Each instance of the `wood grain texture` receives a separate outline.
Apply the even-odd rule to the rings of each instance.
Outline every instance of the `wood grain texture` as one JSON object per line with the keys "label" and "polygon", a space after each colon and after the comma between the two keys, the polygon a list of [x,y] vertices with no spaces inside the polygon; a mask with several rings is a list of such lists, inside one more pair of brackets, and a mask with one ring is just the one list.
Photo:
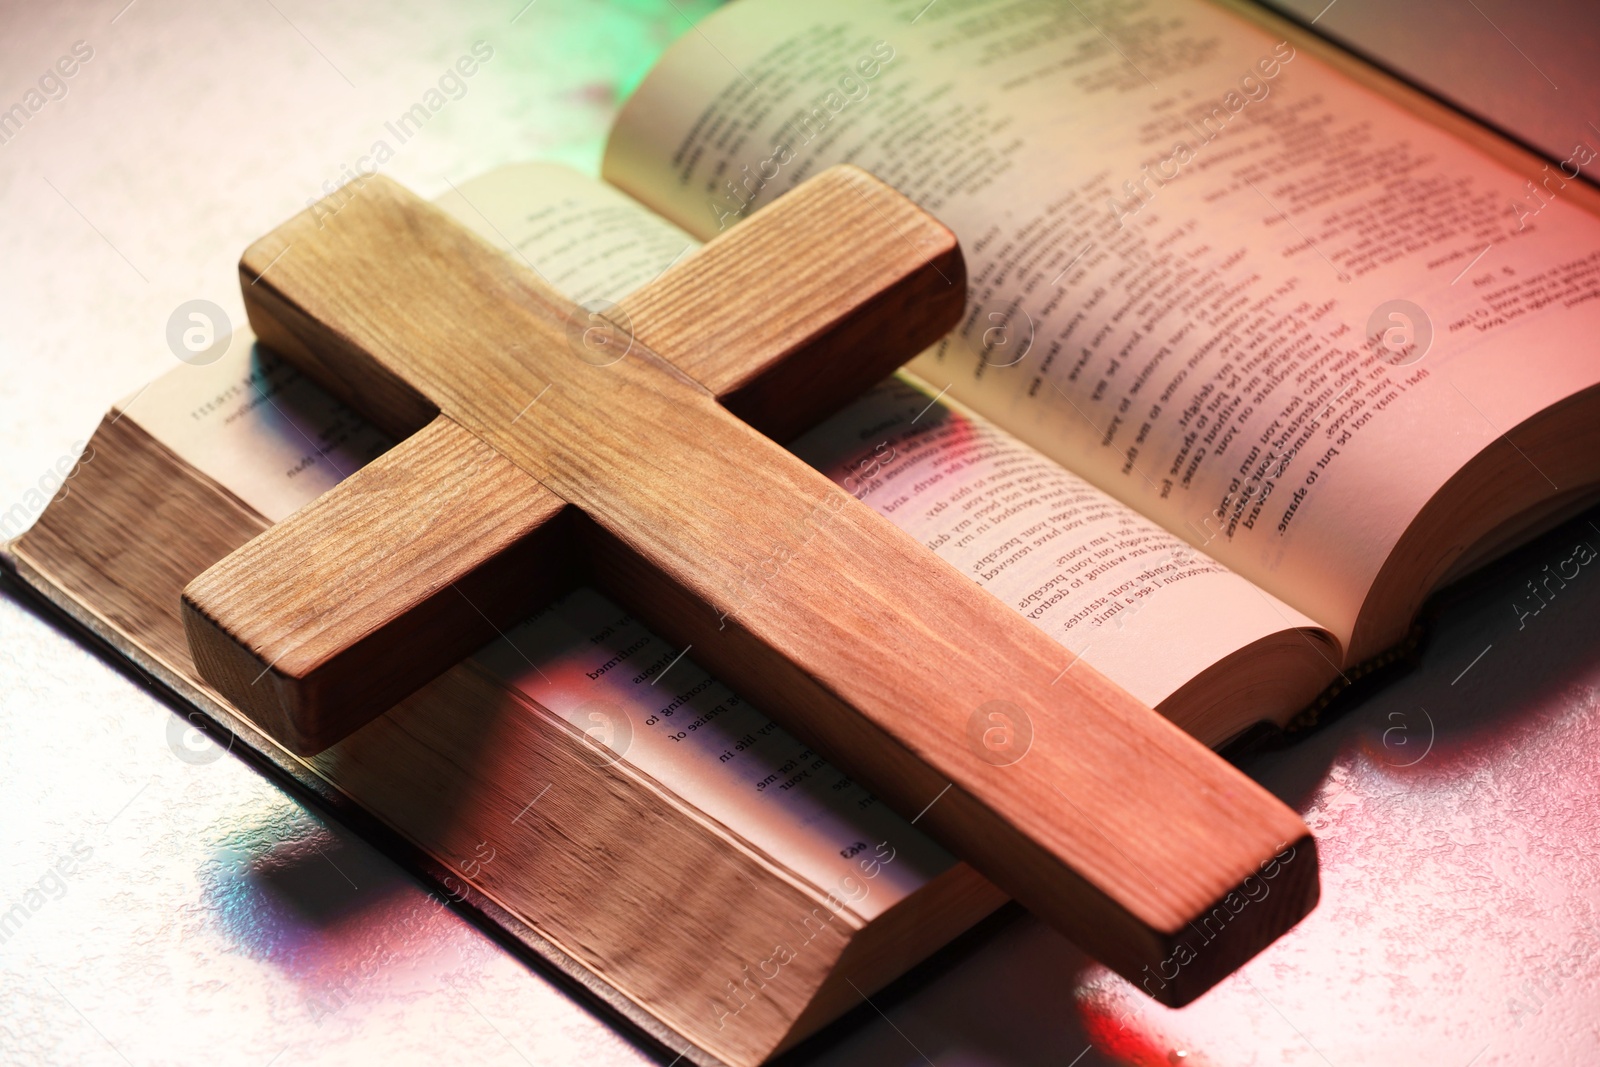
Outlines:
{"label": "wood grain texture", "polygon": [[[473,435],[442,416],[207,571],[192,583],[183,604],[191,639],[200,670],[268,732],[297,754],[318,753],[430,681],[585,577],[568,506]],[[213,632],[219,619],[227,619],[227,634]],[[345,531],[339,538],[320,536],[328,530]]]}
{"label": "wood grain texture", "polygon": [[734,414],[780,443],[815,424],[940,338],[965,305],[966,267],[954,235],[924,212],[859,169],[842,167],[822,173],[748,220],[718,235],[698,252],[622,301],[620,318],[635,338],[716,395]]}
{"label": "wood grain texture", "polygon": [[[573,519],[538,482],[442,415],[369,467],[197,580],[185,604],[203,672],[278,740],[299,754],[317,753],[422,686],[583,578],[583,562],[570,550]],[[637,341],[664,355],[780,440],[815,421],[885,376],[939,335],[943,318],[959,315],[966,280],[958,245],[949,231],[860,171],[842,168],[805,185],[799,196],[706,244],[608,314],[569,319],[567,343],[602,363]],[[378,424],[404,433],[436,406],[400,375],[356,356],[341,334],[304,321],[280,299],[269,278],[275,263],[243,266],[244,288],[264,337],[350,404],[370,407]],[[802,264],[829,263],[829,285],[804,284]],[[749,294],[742,306],[729,306],[729,291]],[[318,536],[329,529],[348,532],[336,542]],[[535,395],[517,417],[537,412]]]}
{"label": "wood grain texture", "polygon": [[[460,900],[465,882],[479,898],[505,909],[495,920],[525,946],[592,985],[598,975],[610,1000],[677,1051],[693,1041],[684,1062],[753,1067],[836,1018],[1003,902],[1003,896],[966,866],[958,864],[875,921],[830,903],[830,895],[624,760],[600,760],[567,723],[467,662],[312,759],[278,756],[384,823],[449,873],[439,891]],[[209,690],[189,657],[178,594],[205,568],[269,527],[268,521],[160,445],[131,418],[112,414],[94,435],[72,486],[12,548],[23,579],[66,606],[103,636],[249,743],[271,748]],[[781,941],[797,951],[777,983],[743,984]]]}
{"label": "wood grain texture", "polygon": [[[523,268],[399,186],[374,180],[323,229],[305,212],[253,246],[242,261],[252,324],[264,335],[293,334],[287,354],[315,375],[338,362],[337,382],[374,381],[374,393],[347,397],[363,411],[400,398],[389,418],[399,422],[420,396],[585,516],[585,543],[601,584],[660,631],[694,647],[696,658],[863,782],[1097,957],[1137,982],[1142,969],[1183,963],[1151,993],[1170,1004],[1189,1001],[1290,926],[1315,903],[1318,882],[1310,836],[1296,814],[1182,732],[1105,680],[930,552],[721,406],[713,394],[634,337],[623,358],[597,366],[593,351],[569,343],[572,312]],[[997,701],[1033,735],[1024,756],[1003,767],[974,738],[973,719]],[[1190,946],[1201,923],[1281,854],[1270,895],[1238,911],[1217,935]],[[855,307],[853,293],[835,288],[826,257],[810,262],[806,283],[832,291],[841,318]],[[801,237],[816,220],[781,212],[782,201],[765,212]],[[192,641],[229,639],[239,623],[190,628]],[[746,287],[726,292],[727,312],[764,297]],[[198,599],[194,616],[218,621],[226,604]]]}

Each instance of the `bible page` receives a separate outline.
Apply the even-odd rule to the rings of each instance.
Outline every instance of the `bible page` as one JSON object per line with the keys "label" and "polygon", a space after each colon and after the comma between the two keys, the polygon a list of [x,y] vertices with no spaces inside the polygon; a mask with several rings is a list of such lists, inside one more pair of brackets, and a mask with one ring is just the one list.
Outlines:
{"label": "bible page", "polygon": [[678,41],[625,106],[606,151],[605,177],[699,237],[714,234],[830,164],[851,161],[875,173],[947,223],[961,240],[972,282],[966,318],[958,334],[914,362],[915,373],[1325,625],[1349,653],[1363,603],[1391,549],[1425,504],[1469,459],[1529,416],[1600,381],[1600,221],[1561,198],[1562,187],[1595,157],[1583,130],[1560,174],[1548,167],[1540,187],[1239,16],[1199,0],[1051,5],[985,0],[818,0],[805,4],[744,0],[712,15]]}
{"label": "bible page", "polygon": [[[1250,718],[1225,730],[1229,734],[1264,717],[1284,721],[1334,678],[1338,649],[1330,636],[1309,619],[1146,518],[974,414],[900,377],[880,386],[792,444],[795,452],[953,565],[1087,663],[1146,704],[1160,709],[1192,679],[1246,649],[1265,656],[1264,639],[1296,628],[1314,666],[1282,708],[1236,707]],[[1298,663],[1279,665],[1282,671],[1306,670]],[[1213,744],[1226,736],[1201,738]]]}

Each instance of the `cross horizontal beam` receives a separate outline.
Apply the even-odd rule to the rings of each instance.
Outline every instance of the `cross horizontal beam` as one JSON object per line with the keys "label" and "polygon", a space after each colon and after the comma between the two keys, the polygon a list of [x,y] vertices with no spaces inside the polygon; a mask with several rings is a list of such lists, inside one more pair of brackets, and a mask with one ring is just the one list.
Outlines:
{"label": "cross horizontal beam", "polygon": [[[862,364],[877,341],[898,342],[897,362],[950,326],[959,314],[964,277],[953,238],[902,198],[857,170],[840,169],[781,199],[626,308],[598,325],[609,348],[573,347],[573,311],[524,268],[394,184],[375,180],[324,229],[304,213],[250,248],[243,269],[276,265],[246,292],[257,334],[370,417],[430,442],[330,504],[323,500],[199,578],[185,593],[185,619],[198,666],[221,693],[250,710],[250,675],[271,678],[281,722],[294,720],[282,703],[353,646],[422,648],[452,599],[422,578],[449,556],[426,537],[408,539],[391,519],[362,517],[393,498],[409,513],[446,506],[435,481],[407,482],[418,469],[457,471],[456,491],[485,477],[508,498],[459,518],[462,582],[492,573],[509,556],[536,591],[557,587],[580,559],[598,584],[789,728],[953,850],[1106,963],[1138,982],[1142,967],[1170,967],[1184,945],[1198,944],[1154,993],[1171,1004],[1192,998],[1295,922],[1317,898],[1315,851],[1302,821],[1274,797],[1085,665],[1064,673],[1073,656],[906,534],[779,447],[761,428],[794,429],[857,392],[889,368]],[[1001,766],[970,740],[974,722],[997,707],[1032,731],[1022,758]],[[1201,924],[1273,863],[1272,890],[1199,943]],[[281,594],[299,564],[319,576],[354,559],[366,564],[343,590],[298,587],[293,603]],[[734,345],[765,353],[753,369],[728,353]],[[861,311],[883,292],[897,309],[888,316]],[[298,736],[320,741],[339,732],[311,722]],[[755,426],[718,401],[711,380]],[[429,519],[452,530],[458,516]]]}
{"label": "cross horizontal beam", "polygon": [[[230,639],[202,641],[233,702],[288,749],[309,756],[332,745],[588,577],[589,561],[570,536],[576,517],[533,479],[377,367],[360,376],[332,357],[326,363],[291,330],[267,275],[283,253],[265,241],[248,251],[240,267],[254,328],[264,344],[288,354],[347,401],[400,437],[428,425],[200,577],[189,588],[193,603],[219,605]],[[858,172],[837,171],[805,184],[780,211],[764,213],[717,238],[608,310],[621,326],[596,314],[568,312],[567,342],[587,345],[584,358],[603,364],[635,342],[663,355],[763,432],[782,441],[823,418],[941,336],[962,312],[965,273],[958,246],[948,229]],[[829,285],[802,283],[817,261],[829,262]],[[838,256],[835,234],[850,233],[855,254]],[[540,416],[534,395],[511,421]],[[316,337],[318,350],[337,351],[337,339]],[[349,533],[335,540],[318,535],[333,528]],[[827,221],[795,228],[793,218]]]}

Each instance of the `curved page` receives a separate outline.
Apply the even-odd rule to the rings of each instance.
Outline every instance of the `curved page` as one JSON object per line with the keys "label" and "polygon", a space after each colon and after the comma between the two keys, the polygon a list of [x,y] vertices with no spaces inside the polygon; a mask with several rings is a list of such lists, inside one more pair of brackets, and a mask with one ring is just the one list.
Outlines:
{"label": "curved page", "polygon": [[[1361,608],[1391,548],[1426,503],[1470,458],[1524,419],[1600,380],[1600,221],[1562,200],[1567,178],[1596,157],[1586,142],[1539,186],[1234,14],[1196,0],[1097,5],[901,0],[747,0],[718,12],[676,43],[626,106],[607,149],[606,177],[696,234],[710,235],[831,163],[856,162],[942,218],[961,237],[973,284],[962,336],[912,364],[919,375],[1327,626],[1349,651]],[[1381,620],[1385,637],[1408,620]]]}

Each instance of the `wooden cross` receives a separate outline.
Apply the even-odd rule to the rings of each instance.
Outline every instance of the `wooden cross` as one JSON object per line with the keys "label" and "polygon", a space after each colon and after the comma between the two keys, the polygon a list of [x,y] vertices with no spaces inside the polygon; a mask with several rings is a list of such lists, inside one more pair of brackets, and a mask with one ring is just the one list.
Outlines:
{"label": "wooden cross", "polygon": [[[340,739],[573,585],[592,581],[846,771],[1095,956],[1168,1004],[1188,1002],[1295,923],[1317,899],[1316,851],[1303,821],[1264,789],[1083,664],[987,592],[776,443],[839,407],[959,322],[965,297],[965,267],[955,236],[900,195],[854,167],[825,172],[713,241],[601,318],[574,308],[542,285],[534,272],[394,183],[373,178],[332,219],[308,209],[250,247],[240,263],[250,322],[262,341],[403,442],[197,578],[184,593],[184,618],[197,667],[214,687],[291,750],[311,754]],[[1032,736],[1020,759],[997,759],[975,740],[995,710]]]}

